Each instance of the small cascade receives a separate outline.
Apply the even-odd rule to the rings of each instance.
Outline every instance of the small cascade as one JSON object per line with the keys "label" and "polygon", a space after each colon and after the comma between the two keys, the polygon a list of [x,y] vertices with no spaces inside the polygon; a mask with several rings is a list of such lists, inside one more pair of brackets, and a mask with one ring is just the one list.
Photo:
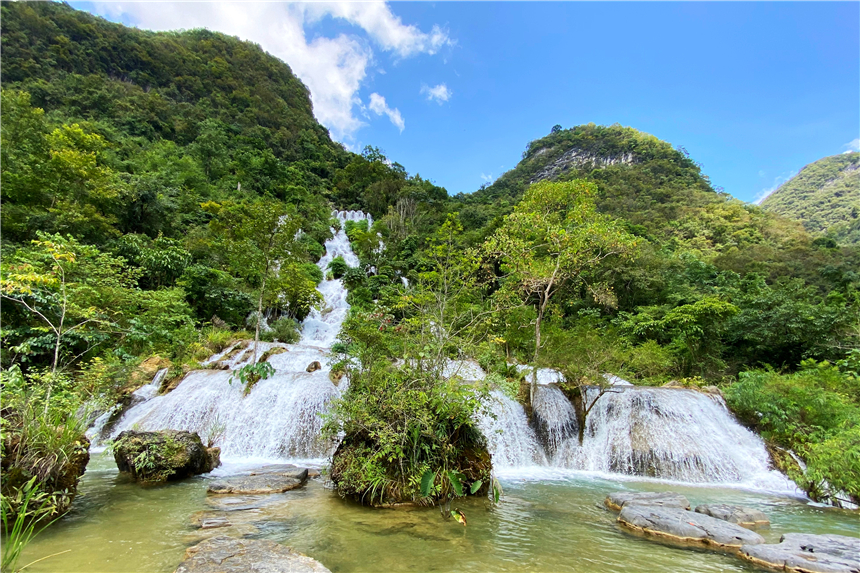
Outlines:
{"label": "small cascade", "polygon": [[[563,443],[554,460],[556,464],[573,469],[649,477],[697,483],[740,484],[756,488],[794,491],[794,484],[778,472],[769,469],[769,458],[762,440],[756,435],[738,424],[720,397],[685,389],[619,386],[599,398],[587,419],[583,444],[579,444],[578,437],[572,437]],[[589,401],[596,399],[598,390],[593,388],[587,394]]]}
{"label": "small cascade", "polygon": [[488,449],[492,456],[494,469],[507,469],[526,466],[543,465],[547,463],[546,457],[534,431],[529,425],[523,406],[500,391],[495,390],[490,393],[490,400],[486,407],[478,413],[478,425],[488,442]]}
{"label": "small cascade", "polygon": [[550,457],[554,456],[563,443],[570,438],[578,435],[578,424],[575,410],[570,401],[556,384],[549,385],[538,385],[535,389],[532,405],[535,425]]}
{"label": "small cascade", "polygon": [[[222,369],[192,371],[171,393],[157,396],[160,380],[140,390],[149,397],[130,407],[109,434],[114,437],[123,430],[134,428],[145,430],[175,429],[196,432],[205,440],[212,435],[220,436],[216,443],[221,449],[223,459],[263,458],[270,459],[326,457],[333,447],[321,439],[322,417],[332,399],[340,395],[341,389],[331,381],[327,356],[348,313],[347,292],[340,279],[322,281],[318,287],[324,299],[321,309],[313,311],[305,321],[300,342],[296,345],[261,342],[258,347],[258,360],[262,355],[275,369],[274,375],[258,382],[246,397],[241,381],[231,379],[232,371],[253,361],[253,343],[240,342],[209,359],[208,364]],[[349,266],[358,266],[359,260],[352,251],[343,226],[348,221],[373,220],[359,211],[334,212],[342,226],[326,244],[326,253],[317,264],[324,273],[332,259],[341,255]]]}

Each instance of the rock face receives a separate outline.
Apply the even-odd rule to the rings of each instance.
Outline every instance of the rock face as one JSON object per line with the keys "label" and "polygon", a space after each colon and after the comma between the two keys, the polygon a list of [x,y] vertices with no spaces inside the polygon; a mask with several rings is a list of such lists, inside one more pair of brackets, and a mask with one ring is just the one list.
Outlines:
{"label": "rock face", "polygon": [[620,512],[622,508],[633,505],[646,505],[662,507],[670,507],[689,510],[691,506],[688,500],[682,495],[672,492],[619,492],[608,495],[604,503],[608,508]]}
{"label": "rock face", "polygon": [[296,468],[275,473],[260,473],[247,476],[239,476],[216,481],[210,484],[207,490],[208,494],[263,494],[280,493],[301,487],[307,479],[309,470]]}
{"label": "rock face", "polygon": [[734,524],[699,513],[692,512],[675,507],[661,507],[650,505],[634,505],[624,504],[618,519],[619,524],[636,532],[687,545],[696,545],[722,549],[737,549],[745,545],[756,545],[764,543],[764,539],[756,533]]}
{"label": "rock face", "polygon": [[740,549],[739,556],[760,565],[797,573],[860,573],[860,539],[851,537],[836,535],[812,535],[791,533],[783,535],[780,544],[773,544],[744,546]]}
{"label": "rock face", "polygon": [[187,549],[185,559],[174,572],[177,573],[243,573],[247,572],[264,573],[331,573],[321,563],[290,548],[270,541],[242,539],[219,536],[207,540]]}
{"label": "rock face", "polygon": [[114,456],[119,470],[130,474],[134,479],[145,482],[157,482],[181,479],[198,474],[209,472],[220,465],[220,448],[206,448],[197,434],[183,431],[165,430],[153,432],[124,431],[117,437],[114,447]]}
{"label": "rock face", "polygon": [[740,525],[741,527],[750,528],[769,527],[770,521],[764,513],[758,510],[743,507],[724,504],[707,504],[696,506],[695,512]]}

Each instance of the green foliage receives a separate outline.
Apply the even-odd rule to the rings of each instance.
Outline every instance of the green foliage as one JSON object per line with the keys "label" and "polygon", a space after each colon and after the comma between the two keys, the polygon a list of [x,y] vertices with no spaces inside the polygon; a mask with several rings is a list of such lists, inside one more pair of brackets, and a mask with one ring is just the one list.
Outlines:
{"label": "green foliage", "polygon": [[155,483],[167,481],[173,473],[174,468],[173,460],[185,453],[185,446],[170,435],[164,435],[155,440],[144,443],[137,436],[127,435],[116,439],[110,446],[112,451],[123,451],[129,458],[134,473],[140,481]]}
{"label": "green foliage", "polygon": [[269,362],[257,362],[259,363],[247,364],[233,371],[229,379],[230,385],[235,380],[239,381],[244,385],[243,394],[248,395],[259,380],[267,379],[275,373],[274,367]]}
{"label": "green foliage", "polygon": [[342,278],[349,268],[346,262],[342,256],[334,257],[327,267],[331,272],[334,279],[338,279]]}
{"label": "green foliage", "polygon": [[50,502],[47,498],[47,494],[40,490],[34,476],[16,492],[15,498],[0,495],[0,520],[5,537],[2,550],[2,570],[16,572],[30,565],[18,569],[17,564],[23,551],[32,540],[46,527],[50,525],[55,520],[47,521],[50,514]]}
{"label": "green foliage", "polygon": [[752,371],[742,373],[738,381],[726,389],[726,397],[730,406],[741,419],[755,428],[766,438],[783,447],[792,449],[807,461],[808,469],[805,476],[797,476],[814,496],[825,497],[827,491],[824,482],[846,492],[857,500],[860,489],[860,474],[857,470],[860,457],[860,443],[857,438],[860,419],[860,378],[843,372],[826,362],[805,361],[800,371],[793,374],[781,375],[771,371]]}
{"label": "green foliage", "polygon": [[294,319],[284,316],[273,322],[270,326],[270,330],[267,334],[271,335],[273,341],[276,341],[289,344],[294,344],[298,342],[301,336],[299,325]]}
{"label": "green foliage", "polygon": [[764,209],[802,222],[805,228],[814,234],[828,234],[836,242],[847,244],[859,244],[860,235],[860,153],[852,152],[824,158],[806,166],[796,175],[763,200],[761,204]]}

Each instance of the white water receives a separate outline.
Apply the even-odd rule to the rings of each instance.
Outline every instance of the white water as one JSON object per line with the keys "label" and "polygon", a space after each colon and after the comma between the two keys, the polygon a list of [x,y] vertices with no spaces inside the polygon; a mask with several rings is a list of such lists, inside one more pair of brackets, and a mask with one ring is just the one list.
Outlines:
{"label": "white water", "polygon": [[535,420],[539,434],[542,438],[549,456],[553,456],[562,445],[569,439],[578,435],[578,424],[574,407],[557,385],[539,385],[535,388],[532,406]]}
{"label": "white water", "polygon": [[486,409],[478,413],[478,425],[488,442],[488,448],[492,456],[494,469],[500,470],[546,464],[546,457],[534,431],[529,425],[523,406],[497,390],[490,392],[490,401]]}
{"label": "white water", "polygon": [[[535,418],[543,443],[537,446],[549,454],[543,469],[584,471],[607,475],[632,476],[690,483],[728,485],[793,494],[798,492],[796,485],[780,473],[769,468],[769,458],[763,442],[757,435],[738,424],[720,397],[685,389],[641,387],[618,385],[613,390],[600,397],[587,418],[583,444],[579,444],[575,421],[570,420],[572,406],[562,392],[553,386],[539,386],[536,390],[534,406]],[[497,417],[494,425],[483,423],[490,431],[501,429],[503,438],[489,438],[490,447],[494,457],[504,460],[504,467],[522,466],[521,478],[535,473],[534,462],[520,459],[512,449],[533,449],[534,429],[528,425],[525,411],[495,400],[490,404]],[[588,391],[589,401],[597,397],[597,389]]]}
{"label": "white water", "polygon": [[[347,292],[340,280],[324,280],[318,287],[324,298],[322,309],[313,311],[305,321],[299,344],[259,343],[258,357],[273,348],[284,349],[282,353],[270,356],[267,361],[275,368],[275,375],[258,382],[247,396],[243,396],[243,384],[238,380],[230,381],[232,371],[253,360],[252,343],[238,343],[247,347],[235,352],[234,346],[211,358],[209,362],[228,369],[193,371],[170,393],[152,398],[130,408],[111,432],[113,438],[124,430],[134,428],[145,430],[175,429],[196,432],[205,440],[214,430],[223,436],[214,443],[221,448],[223,458],[228,461],[255,459],[320,459],[330,454],[333,444],[321,440],[322,416],[331,400],[342,391],[331,381],[327,355],[338,334],[349,309],[346,299]],[[333,258],[341,255],[351,267],[360,263],[351,249],[343,227],[346,221],[371,220],[361,212],[350,211],[332,214],[340,220],[342,228],[326,244],[326,253],[317,264],[324,271]],[[319,362],[320,368],[312,373],[306,371],[313,362]]]}

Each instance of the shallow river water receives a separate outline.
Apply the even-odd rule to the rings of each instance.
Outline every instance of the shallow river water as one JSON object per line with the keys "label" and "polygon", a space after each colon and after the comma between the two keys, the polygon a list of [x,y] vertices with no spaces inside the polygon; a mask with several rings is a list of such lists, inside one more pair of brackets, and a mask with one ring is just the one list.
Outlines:
{"label": "shallow river water", "polygon": [[[781,533],[796,531],[860,536],[858,514],[809,504],[807,500],[736,489],[686,486],[649,481],[617,481],[585,474],[550,472],[541,467],[531,473],[524,469],[502,479],[504,493],[498,506],[484,499],[473,499],[456,504],[467,514],[468,527],[443,518],[437,509],[405,510],[369,509],[341,499],[316,479],[300,490],[266,498],[257,518],[234,526],[248,537],[273,540],[290,546],[322,562],[335,573],[360,572],[470,572],[513,571],[554,572],[698,572],[757,571],[736,558],[716,553],[670,547],[624,533],[615,523],[616,514],[603,508],[605,494],[619,490],[652,491],[672,490],[685,494],[693,505],[710,502],[736,503],[761,509],[771,518],[772,527],[761,532],[769,542],[777,542]],[[82,481],[72,512],[44,532],[27,548],[20,565],[63,551],[26,569],[32,572],[172,572],[181,561],[186,547],[203,539],[203,533],[190,522],[196,512],[215,509],[206,495],[208,476],[155,487],[141,487],[118,474],[112,460],[96,453]],[[206,535],[231,533],[225,528],[207,531]]]}

